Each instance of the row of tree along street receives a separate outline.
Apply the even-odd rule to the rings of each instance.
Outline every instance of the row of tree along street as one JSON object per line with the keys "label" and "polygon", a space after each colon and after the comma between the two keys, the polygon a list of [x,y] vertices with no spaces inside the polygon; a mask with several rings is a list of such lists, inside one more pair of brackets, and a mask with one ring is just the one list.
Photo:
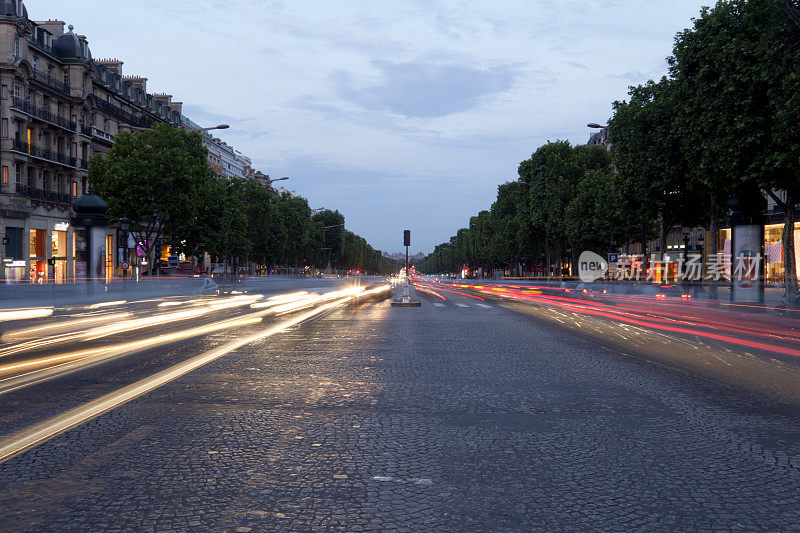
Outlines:
{"label": "row of tree along street", "polygon": [[92,192],[106,200],[112,220],[130,220],[130,231],[143,250],[152,269],[155,250],[168,245],[172,254],[182,253],[197,258],[207,253],[221,263],[241,265],[269,272],[281,267],[298,270],[304,266],[324,270],[328,263],[336,270],[386,274],[399,269],[399,265],[383,256],[363,239],[344,228],[345,218],[337,211],[313,212],[306,199],[276,192],[270,187],[254,180],[217,177],[209,165],[200,134],[167,125],[157,125],[147,130],[119,133],[109,154],[95,156],[88,165]]}
{"label": "row of tree along street", "polygon": [[486,269],[545,264],[548,272],[560,275],[562,264],[575,261],[575,254],[586,248],[600,253],[624,248],[626,243],[660,239],[663,251],[666,230],[676,224],[709,228],[708,254],[718,253],[717,230],[732,212],[763,211],[764,195],[771,197],[786,215],[783,238],[786,291],[797,293],[794,246],[795,206],[800,197],[800,0],[725,0],[703,10],[690,27],[676,36],[667,77],[631,88],[627,100],[615,102],[608,128],[613,149],[610,153],[600,146],[571,146],[567,141],[548,142],[519,165],[519,180],[499,186],[496,203],[470,220],[470,224],[416,265],[420,271],[432,273],[459,272],[466,265]]}

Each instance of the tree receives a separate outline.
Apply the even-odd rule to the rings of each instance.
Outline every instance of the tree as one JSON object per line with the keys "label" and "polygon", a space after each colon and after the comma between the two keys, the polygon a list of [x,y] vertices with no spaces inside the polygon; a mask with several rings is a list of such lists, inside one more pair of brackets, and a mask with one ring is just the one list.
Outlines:
{"label": "tree", "polygon": [[[797,96],[800,83],[798,47],[797,2],[786,0],[723,0],[712,9],[704,8],[692,27],[677,35],[669,70],[679,88],[682,110],[678,116],[685,142],[684,147],[697,179],[714,191],[730,192],[745,200],[759,189],[772,196],[785,211],[784,255],[785,281],[787,294],[797,294],[797,280],[794,262],[794,234],[795,204],[800,197],[797,175],[800,170],[800,133],[796,119],[800,106]],[[774,193],[774,189],[784,189],[787,198],[783,199]]]}
{"label": "tree", "polygon": [[683,131],[673,124],[681,105],[675,83],[665,77],[657,83],[651,80],[647,84],[629,88],[629,101],[614,102],[614,115],[608,126],[614,143],[614,164],[619,173],[616,180],[619,192],[615,202],[629,216],[622,219],[632,221],[621,228],[629,239],[636,235],[636,225],[641,228],[642,241],[646,240],[649,228],[657,225],[661,251],[666,251],[666,229],[678,223],[689,225],[701,222],[704,208],[708,203],[708,187],[699,182],[691,183],[689,167],[683,148]]}
{"label": "tree", "polygon": [[135,239],[143,244],[151,264],[156,241],[165,234],[177,237],[178,231],[189,227],[195,220],[201,208],[209,170],[206,153],[199,134],[163,124],[141,131],[119,133],[112,148],[105,156],[98,154],[93,157],[89,165],[89,178],[94,192],[104,198],[108,204],[110,217],[118,219],[126,216],[131,222],[130,227]]}

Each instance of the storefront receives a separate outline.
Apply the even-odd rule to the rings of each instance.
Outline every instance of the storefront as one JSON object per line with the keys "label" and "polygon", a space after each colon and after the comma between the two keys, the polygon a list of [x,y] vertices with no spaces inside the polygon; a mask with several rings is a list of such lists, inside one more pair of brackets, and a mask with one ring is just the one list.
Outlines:
{"label": "storefront", "polygon": [[5,282],[20,281],[25,278],[27,271],[27,264],[24,252],[24,228],[6,227],[4,237],[3,271]]}
{"label": "storefront", "polygon": [[[764,253],[766,268],[766,278],[767,282],[778,283],[782,283],[784,275],[783,236],[784,224],[769,224],[764,226]],[[730,257],[731,251],[731,229],[724,229],[719,231],[719,242],[722,243],[722,250],[726,258]],[[794,244],[795,262],[798,276],[800,277],[800,223],[795,223],[794,236]],[[728,274],[730,275],[730,263],[727,267]]]}
{"label": "storefront", "polygon": [[55,225],[51,235],[51,258],[53,263],[51,279],[57,284],[65,284],[68,280],[68,225],[63,223]]}
{"label": "storefront", "polygon": [[29,234],[29,280],[33,283],[42,284],[47,281],[46,237],[47,231],[43,229],[30,229]]}

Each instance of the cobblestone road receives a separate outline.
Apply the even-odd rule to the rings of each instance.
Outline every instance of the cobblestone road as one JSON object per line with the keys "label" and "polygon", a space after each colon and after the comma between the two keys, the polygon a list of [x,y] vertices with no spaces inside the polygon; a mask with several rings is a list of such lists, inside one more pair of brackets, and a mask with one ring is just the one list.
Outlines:
{"label": "cobblestone road", "polygon": [[421,309],[394,309],[384,302],[337,312],[321,320],[241,350],[0,465],[0,531],[322,531],[785,530],[800,530],[800,411],[796,405],[757,395],[730,382],[702,377],[701,373],[673,371],[600,346],[598,342],[498,305],[457,299],[436,306],[427,297]]}

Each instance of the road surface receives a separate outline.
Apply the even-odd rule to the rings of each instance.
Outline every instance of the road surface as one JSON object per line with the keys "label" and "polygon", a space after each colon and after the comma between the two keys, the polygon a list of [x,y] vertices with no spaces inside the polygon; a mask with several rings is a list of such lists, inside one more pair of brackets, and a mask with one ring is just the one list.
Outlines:
{"label": "road surface", "polygon": [[[152,390],[42,442],[0,463],[0,529],[10,531],[338,531],[791,530],[800,525],[800,367],[793,357],[745,348],[705,337],[639,328],[604,317],[572,316],[568,310],[459,290],[421,293],[421,308],[393,308],[385,298],[348,302],[273,335],[248,342]],[[249,324],[142,351],[0,395],[0,442],[71,410],[269,327],[263,324]],[[297,315],[273,318],[275,325]]]}

